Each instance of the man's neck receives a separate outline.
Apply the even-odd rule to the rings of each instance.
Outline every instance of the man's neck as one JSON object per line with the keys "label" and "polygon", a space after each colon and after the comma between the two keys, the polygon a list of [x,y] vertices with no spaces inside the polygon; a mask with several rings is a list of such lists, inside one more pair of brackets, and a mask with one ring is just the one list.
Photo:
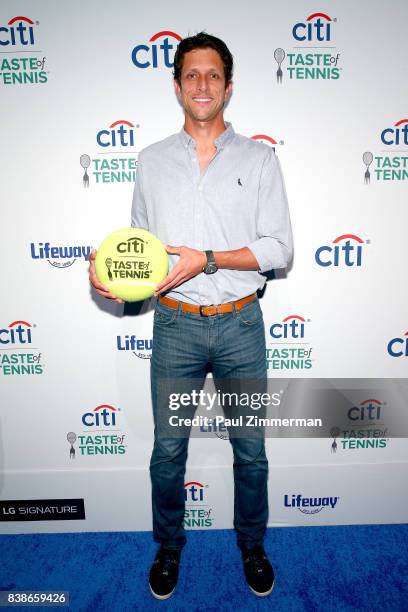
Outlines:
{"label": "man's neck", "polygon": [[186,116],[185,119],[184,130],[196,141],[197,149],[205,149],[214,147],[215,140],[224,132],[226,128],[223,117],[217,118],[217,120],[208,122],[201,122],[193,121],[190,117]]}

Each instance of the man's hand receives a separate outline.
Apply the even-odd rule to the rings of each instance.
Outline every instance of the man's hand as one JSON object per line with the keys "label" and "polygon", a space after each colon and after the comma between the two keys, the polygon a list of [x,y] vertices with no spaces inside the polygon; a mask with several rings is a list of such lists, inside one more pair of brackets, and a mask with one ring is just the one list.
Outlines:
{"label": "man's hand", "polygon": [[155,296],[159,295],[187,281],[203,271],[203,269],[207,263],[207,258],[205,252],[194,249],[185,246],[173,247],[166,244],[166,251],[170,254],[175,254],[180,256],[180,259],[168,276],[160,283],[156,287]]}
{"label": "man's hand", "polygon": [[95,265],[94,261],[96,256],[97,250],[93,249],[89,257],[89,280],[91,284],[98,294],[108,299],[114,300],[118,303],[123,304],[124,302],[122,299],[118,298],[112,294],[110,292],[106,287],[101,284],[97,278],[95,270]]}

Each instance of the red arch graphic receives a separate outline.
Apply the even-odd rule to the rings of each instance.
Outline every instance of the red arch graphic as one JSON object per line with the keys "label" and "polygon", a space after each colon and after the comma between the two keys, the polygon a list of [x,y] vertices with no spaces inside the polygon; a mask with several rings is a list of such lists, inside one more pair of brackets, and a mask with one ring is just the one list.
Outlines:
{"label": "red arch graphic", "polygon": [[399,120],[397,123],[393,124],[397,127],[402,124],[404,123],[408,123],[408,119],[403,119]]}
{"label": "red arch graphic", "polygon": [[283,322],[285,322],[290,319],[297,319],[303,322],[305,322],[305,320],[302,316],[296,315],[289,315],[283,319]]}
{"label": "red arch graphic", "polygon": [[251,137],[251,139],[258,140],[262,139],[265,140],[266,140],[272,144],[278,144],[276,140],[269,136],[264,134],[259,134]]}
{"label": "red arch graphic", "polygon": [[176,38],[180,43],[182,39],[177,33],[176,33],[172,31],[160,31],[151,37],[149,42],[153,42],[156,41],[159,37],[164,36],[170,36]]}
{"label": "red arch graphic", "polygon": [[205,487],[204,486],[203,484],[196,481],[191,481],[189,482],[184,484],[184,487],[186,487],[190,485],[196,485],[201,487]]}
{"label": "red arch graphic", "polygon": [[108,408],[113,411],[117,411],[117,409],[110,405],[104,404],[102,405],[100,405],[95,408],[94,411],[97,411],[103,408]]}
{"label": "red arch graphic", "polygon": [[130,122],[126,120],[117,120],[108,127],[113,128],[115,127],[119,124],[125,124],[129,126],[130,127],[134,127],[134,125]]}
{"label": "red arch graphic", "polygon": [[375,403],[379,405],[380,405],[383,403],[376,399],[368,399],[361,402],[361,404],[362,406],[366,404],[367,403]]}
{"label": "red arch graphic", "polygon": [[35,24],[34,23],[32,20],[26,17],[22,16],[16,16],[15,18],[11,19],[8,23],[8,25],[12,25],[13,24],[17,21],[25,21],[31,25]]}
{"label": "red arch graphic", "polygon": [[9,324],[9,327],[12,327],[19,324],[23,324],[29,327],[31,327],[33,326],[29,323],[25,321],[21,320],[17,320]]}
{"label": "red arch graphic", "polygon": [[407,333],[406,331],[404,335],[407,336],[408,336],[408,330]]}
{"label": "red arch graphic", "polygon": [[360,243],[361,243],[365,242],[360,238],[357,236],[353,234],[343,234],[335,239],[333,242],[335,244],[344,239],[351,238],[349,239],[353,239]]}
{"label": "red arch graphic", "polygon": [[309,21],[315,18],[316,17],[320,17],[324,18],[329,21],[333,21],[332,20],[327,14],[319,12],[318,12],[310,15],[306,20],[307,21]]}

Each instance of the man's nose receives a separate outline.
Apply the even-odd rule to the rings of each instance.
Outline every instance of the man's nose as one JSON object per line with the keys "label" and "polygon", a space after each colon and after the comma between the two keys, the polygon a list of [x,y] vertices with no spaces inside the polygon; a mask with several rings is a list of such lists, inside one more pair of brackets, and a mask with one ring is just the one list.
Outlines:
{"label": "man's nose", "polygon": [[208,85],[208,81],[205,75],[202,75],[198,77],[198,89],[201,91],[206,91]]}

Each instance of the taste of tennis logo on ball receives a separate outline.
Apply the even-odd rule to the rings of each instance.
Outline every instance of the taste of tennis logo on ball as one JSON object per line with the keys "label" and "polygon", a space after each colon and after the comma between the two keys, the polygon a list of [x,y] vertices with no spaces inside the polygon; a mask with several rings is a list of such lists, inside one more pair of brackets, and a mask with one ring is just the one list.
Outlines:
{"label": "taste of tennis logo on ball", "polygon": [[166,276],[168,272],[168,255],[163,245],[159,239],[146,230],[138,228],[125,228],[114,232],[103,241],[97,253],[95,260],[95,270],[99,281],[115,296],[129,302],[145,300],[154,294],[155,288]]}

